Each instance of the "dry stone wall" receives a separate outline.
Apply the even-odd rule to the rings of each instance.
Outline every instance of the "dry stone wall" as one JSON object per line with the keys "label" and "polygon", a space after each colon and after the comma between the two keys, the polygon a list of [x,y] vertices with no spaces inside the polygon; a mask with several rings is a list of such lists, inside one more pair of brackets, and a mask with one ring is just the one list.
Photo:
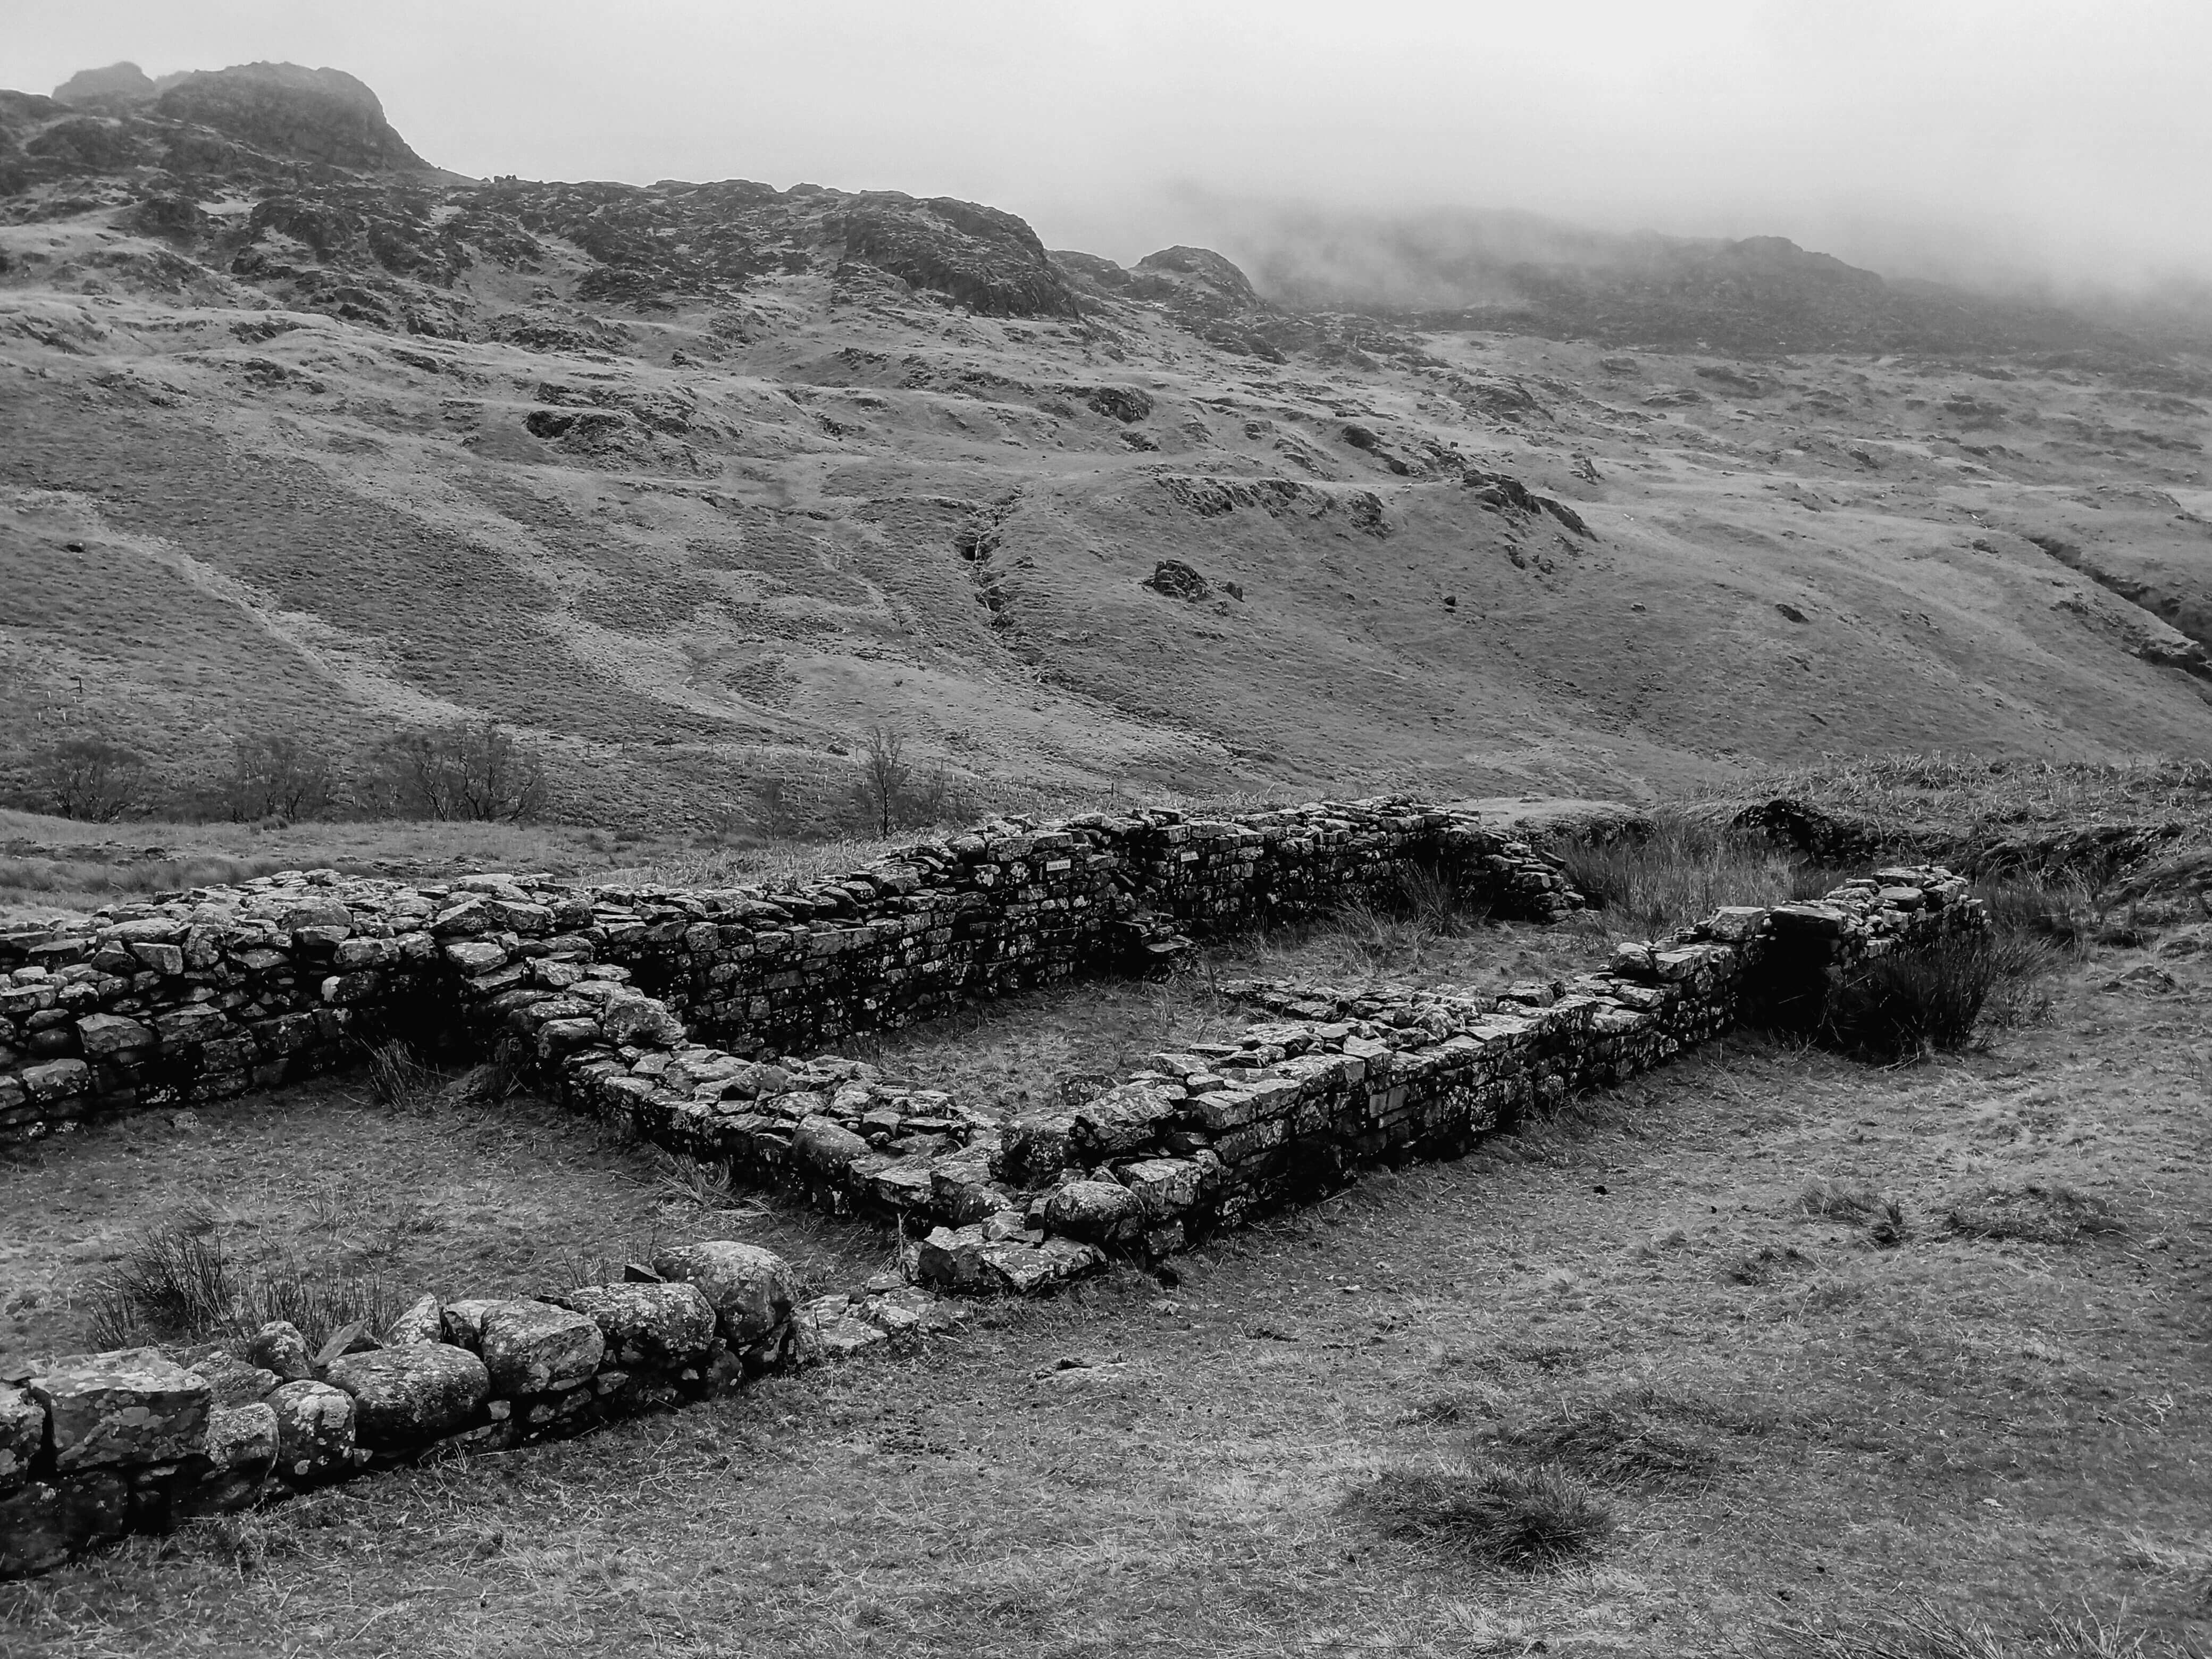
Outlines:
{"label": "dry stone wall", "polygon": [[103,1109],[212,1099],[344,1063],[365,1040],[397,1030],[416,1040],[479,1035],[532,1001],[585,1002],[633,981],[698,1035],[741,1054],[809,1048],[946,1012],[963,1002],[1084,972],[1145,971],[1176,958],[1192,932],[1301,915],[1388,885],[1412,862],[1431,866],[1498,915],[1547,919],[1575,902],[1562,877],[1524,844],[1498,837],[1471,817],[1407,800],[1329,804],[1209,822],[1159,811],[1038,826],[1007,820],[943,842],[921,843],[851,877],[787,891],[753,887],[684,892],[570,888],[541,878],[485,876],[418,888],[311,871],[117,908],[83,924],[0,934],[0,1139],[35,1138]]}
{"label": "dry stone wall", "polygon": [[[1465,990],[1236,984],[1256,1018],[1236,1039],[1164,1054],[1096,1094],[1002,1121],[942,1092],[897,1086],[849,1059],[776,1057],[769,1033],[836,1033],[915,1018],[966,997],[1109,965],[1145,967],[1175,933],[1311,908],[1382,882],[1409,857],[1440,863],[1499,909],[1548,916],[1574,902],[1551,866],[1454,815],[1394,801],[1277,815],[1198,833],[1166,816],[964,836],[803,894],[592,892],[502,876],[415,889],[313,873],[195,893],[10,945],[8,1109],[16,1133],[52,1130],[101,1105],[205,1098],[339,1061],[377,1030],[437,1031],[501,1048],[538,1091],[834,1209],[896,1218],[904,1273],[794,1307],[788,1271],[769,1254],[730,1240],[674,1247],[616,1283],[540,1298],[421,1300],[387,1332],[348,1332],[315,1356],[289,1326],[264,1328],[242,1358],[211,1351],[188,1364],[150,1349],[58,1358],[0,1379],[0,1576],[43,1570],[94,1544],[407,1460],[583,1431],[612,1415],[695,1398],[795,1354],[855,1354],[952,1322],[953,1293],[1027,1293],[1099,1270],[1114,1255],[1155,1259],[1261,1210],[1342,1182],[1363,1163],[1447,1151],[1581,1089],[1613,1084],[1737,1023],[1806,1024],[1837,977],[1871,957],[1987,926],[1961,878],[1929,866],[1883,870],[1810,903],[1726,910],[1662,940],[1620,946],[1604,971],[1486,996]],[[696,1042],[684,1014],[736,1033],[730,1047]]]}

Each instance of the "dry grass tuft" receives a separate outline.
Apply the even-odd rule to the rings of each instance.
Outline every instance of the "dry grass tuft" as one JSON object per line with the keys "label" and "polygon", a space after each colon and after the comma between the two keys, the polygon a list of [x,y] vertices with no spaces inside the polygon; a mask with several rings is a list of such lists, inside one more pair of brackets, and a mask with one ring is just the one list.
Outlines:
{"label": "dry grass tuft", "polygon": [[1697,1484],[1709,1479],[1721,1466],[1720,1452],[1706,1439],[1664,1422],[1656,1413],[1624,1402],[1562,1406],[1536,1420],[1510,1429],[1504,1437],[1505,1444],[1539,1464],[1559,1466],[1588,1480],[1614,1485],[1676,1486]]}
{"label": "dry grass tuft", "polygon": [[269,1321],[285,1320],[298,1327],[312,1348],[318,1347],[335,1331],[355,1322],[381,1330],[399,1310],[400,1299],[378,1274],[339,1273],[283,1251],[251,1264],[232,1259],[206,1210],[189,1207],[170,1220],[142,1231],[117,1266],[93,1287],[92,1339],[100,1349],[245,1340]]}
{"label": "dry grass tuft", "polygon": [[738,1195],[731,1167],[726,1160],[708,1162],[656,1147],[651,1149],[656,1194],[667,1202],[738,1216],[764,1214],[763,1206]]}
{"label": "dry grass tuft", "polygon": [[2087,1237],[2124,1235],[2129,1230],[2106,1201],[2063,1184],[2031,1182],[2016,1189],[1991,1186],[1978,1195],[1954,1206],[1945,1218],[1951,1232],[1970,1237],[2066,1245],[2076,1243]]}
{"label": "dry grass tuft", "polygon": [[1829,1178],[1815,1178],[1808,1182],[1800,1195],[1800,1206],[1808,1215],[1865,1228],[1874,1242],[1885,1245],[1901,1242],[1910,1230],[1900,1202],[1866,1184],[1844,1182]]}
{"label": "dry grass tuft", "polygon": [[1547,849],[1560,862],[1572,884],[1599,910],[1613,936],[1644,939],[1694,923],[1723,905],[1771,904],[1824,894],[1845,878],[1844,873],[1803,863],[1759,832],[1734,830],[1711,815],[1664,808],[1653,815],[1647,830],[1598,840],[1578,838],[1560,841]]}
{"label": "dry grass tuft", "polygon": [[365,1069],[371,1096],[380,1104],[392,1110],[425,1113],[434,1110],[448,1083],[445,1074],[420,1060],[410,1046],[396,1040],[374,1045],[369,1051]]}
{"label": "dry grass tuft", "polygon": [[1485,1563],[1528,1572],[1561,1565],[1594,1553],[1614,1528],[1609,1504],[1570,1476],[1554,1469],[1517,1470],[1493,1468],[1443,1471],[1399,1470],[1384,1473],[1353,1493],[1347,1504],[1389,1536],[1447,1546]]}
{"label": "dry grass tuft", "polygon": [[1755,1645],[1737,1644],[1733,1650],[1748,1659],[2149,1659],[2153,1654],[2173,1656],[2173,1659],[2197,1659],[2202,1652],[2192,1644],[2147,1647],[2147,1636],[2107,1622],[2092,1612],[2049,1615],[2040,1627],[2022,1637],[2004,1636],[1969,1613],[1948,1612],[1926,1601],[1917,1601],[1897,1616],[1818,1628],[1773,1626],[1763,1632]]}
{"label": "dry grass tuft", "polygon": [[[2000,985],[2027,983],[2049,970],[2054,956],[2049,945],[2019,934],[1947,938],[1923,949],[1899,951],[1865,961],[1833,988],[1822,1016],[1821,1036],[1844,1053],[1884,1064],[1918,1060],[1937,1051],[1954,1051],[1972,1045],[1984,1010]],[[2008,1004],[2007,1018],[2016,1018],[2019,1009]]]}

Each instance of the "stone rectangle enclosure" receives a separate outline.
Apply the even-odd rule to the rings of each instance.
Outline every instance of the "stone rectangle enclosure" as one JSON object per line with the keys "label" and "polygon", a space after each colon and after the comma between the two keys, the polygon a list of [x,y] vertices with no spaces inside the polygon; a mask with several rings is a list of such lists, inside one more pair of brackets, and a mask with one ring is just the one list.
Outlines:
{"label": "stone rectangle enclosure", "polygon": [[[540,877],[479,876],[422,888],[306,872],[123,907],[80,925],[0,939],[0,1139],[46,1136],[102,1110],[213,1098],[343,1063],[379,1036],[499,1049],[538,1092],[831,1207],[896,1218],[907,1279],[792,1308],[780,1262],[736,1241],[678,1246],[630,1284],[539,1299],[420,1301],[392,1331],[356,1339],[371,1351],[308,1358],[286,1327],[256,1339],[272,1355],[250,1386],[210,1360],[186,1372],[149,1350],[56,1361],[0,1384],[0,1575],[42,1569],[93,1543],[404,1459],[582,1431],[612,1413],[690,1398],[792,1353],[849,1354],[928,1326],[943,1292],[1029,1293],[1101,1268],[1112,1253],[1155,1259],[1262,1209],[1340,1184],[1366,1161],[1447,1151],[1580,1090],[1613,1085],[1740,1022],[1809,1028],[1837,980],[1870,957],[1986,928],[1962,878],[1929,866],[1884,870],[1812,902],[1727,909],[1662,940],[1619,946],[1603,970],[1491,996],[1461,988],[1231,984],[1256,1017],[1235,1039],[1162,1054],[1110,1085],[1004,1121],[939,1091],[893,1086],[861,1062],[779,1056],[1079,973],[1149,973],[1176,960],[1194,933],[1315,914],[1355,897],[1381,899],[1413,865],[1428,867],[1492,915],[1551,921],[1579,904],[1551,861],[1456,811],[1394,799],[1190,823],[1170,812],[988,827],[799,891],[665,892],[568,887]],[[150,1421],[157,1430],[80,1469],[86,1437]]]}

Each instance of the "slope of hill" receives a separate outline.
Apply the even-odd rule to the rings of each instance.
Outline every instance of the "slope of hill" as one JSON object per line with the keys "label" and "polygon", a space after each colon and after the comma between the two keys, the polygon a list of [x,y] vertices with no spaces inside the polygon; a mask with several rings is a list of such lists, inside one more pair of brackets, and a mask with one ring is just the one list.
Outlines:
{"label": "slope of hill", "polygon": [[[61,100],[0,93],[0,765],[77,723],[158,752],[175,785],[221,766],[235,736],[288,729],[350,755],[402,724],[487,714],[531,733],[558,755],[564,811],[603,820],[710,821],[741,806],[757,780],[836,783],[855,737],[879,722],[906,729],[915,761],[981,788],[1074,795],[1121,788],[1626,792],[1820,750],[1936,746],[2069,758],[2212,751],[2204,658],[2212,556],[2200,364],[2153,354],[1974,347],[1870,357],[1842,325],[1792,357],[1608,348],[1606,328],[1559,340],[1269,302],[1218,253],[1170,248],[1133,266],[1045,249],[1022,220],[988,206],[803,185],[482,183],[425,167],[350,76],[264,64],[141,87],[112,70]],[[1846,297],[1880,278],[1758,248],[1782,305],[1805,270]]]}

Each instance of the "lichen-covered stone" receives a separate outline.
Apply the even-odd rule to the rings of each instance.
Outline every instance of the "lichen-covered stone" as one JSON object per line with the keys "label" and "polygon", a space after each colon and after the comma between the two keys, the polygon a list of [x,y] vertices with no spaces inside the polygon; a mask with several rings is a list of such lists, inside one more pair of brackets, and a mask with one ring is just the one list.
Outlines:
{"label": "lichen-covered stone", "polygon": [[83,1468],[156,1463],[183,1457],[197,1450],[213,1402],[209,1382],[149,1347],[74,1358],[54,1365],[30,1379],[29,1392],[46,1411],[57,1471],[66,1473]]}
{"label": "lichen-covered stone", "polygon": [[216,1469],[231,1469],[273,1465],[279,1453],[279,1431],[276,1408],[265,1401],[234,1407],[219,1407],[211,1411],[202,1448],[203,1455]]}
{"label": "lichen-covered stone", "polygon": [[328,1368],[327,1382],[353,1396],[356,1411],[355,1434],[360,1443],[380,1449],[419,1444],[467,1427],[489,1399],[492,1381],[485,1361],[465,1349],[438,1342],[421,1342],[343,1356]]}
{"label": "lichen-covered stone", "polygon": [[303,1484],[337,1472],[348,1463],[355,1442],[355,1406],[352,1397],[341,1389],[311,1379],[283,1383],[267,1399],[276,1421],[279,1466],[288,1479]]}
{"label": "lichen-covered stone", "polygon": [[590,1316],[534,1300],[518,1299],[496,1303],[483,1312],[479,1332],[479,1349],[492,1392],[503,1397],[544,1393],[591,1377],[604,1357],[605,1341],[598,1324]]}
{"label": "lichen-covered stone", "polygon": [[257,1365],[271,1372],[284,1382],[313,1379],[312,1356],[303,1334],[289,1321],[271,1321],[260,1327],[248,1344],[249,1356]]}
{"label": "lichen-covered stone", "polygon": [[499,1304],[501,1298],[465,1298],[444,1304],[441,1311],[441,1326],[443,1341],[480,1352],[483,1317],[486,1312]]}
{"label": "lichen-covered stone", "polygon": [[385,1338],[388,1346],[444,1342],[443,1309],[435,1295],[425,1294],[412,1304],[394,1320]]}
{"label": "lichen-covered stone", "polygon": [[258,1499],[275,1467],[280,1447],[276,1409],[264,1401],[240,1406],[216,1407],[210,1414],[203,1451],[210,1464],[205,1474],[179,1496],[179,1517],[223,1513],[246,1507]]}
{"label": "lichen-covered stone", "polygon": [[234,1407],[262,1401],[283,1381],[270,1370],[251,1364],[226,1351],[219,1351],[195,1362],[189,1369],[209,1380],[215,1407]]}
{"label": "lichen-covered stone", "polygon": [[1116,1182],[1100,1181],[1073,1182],[1054,1192],[1044,1205],[1044,1219],[1054,1231],[1091,1242],[1106,1243],[1134,1232],[1141,1223],[1144,1210],[1136,1194]]}
{"label": "lichen-covered stone", "polygon": [[12,1491],[26,1483],[32,1462],[39,1454],[44,1441],[46,1418],[44,1406],[22,1388],[0,1382],[0,1495]]}
{"label": "lichen-covered stone", "polygon": [[610,1355],[620,1364],[678,1366],[696,1362],[712,1345],[716,1333],[716,1310],[697,1285],[689,1282],[656,1284],[622,1283],[582,1287],[562,1294],[561,1304],[588,1315],[599,1324]]}
{"label": "lichen-covered stone", "polygon": [[650,1265],[664,1279],[695,1284],[714,1310],[724,1335],[735,1346],[743,1346],[763,1338],[789,1318],[794,1302],[795,1279],[789,1265],[769,1250],[735,1241],[713,1240],[672,1247],[658,1254]]}

